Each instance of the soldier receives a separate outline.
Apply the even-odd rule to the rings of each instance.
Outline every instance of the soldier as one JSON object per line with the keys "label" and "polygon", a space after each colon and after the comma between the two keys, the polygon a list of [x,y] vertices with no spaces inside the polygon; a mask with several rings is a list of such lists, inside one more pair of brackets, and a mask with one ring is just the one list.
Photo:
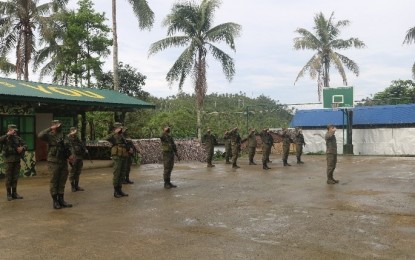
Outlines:
{"label": "soldier", "polygon": [[237,164],[237,159],[239,155],[241,143],[241,138],[238,132],[238,128],[236,126],[231,132],[231,139],[232,157],[232,168],[240,168]]}
{"label": "soldier", "polygon": [[296,127],[296,150],[297,164],[301,164],[305,163],[301,161],[301,157],[303,150],[303,146],[307,145],[306,144],[304,138],[304,134],[303,136],[301,127]]}
{"label": "soldier", "polygon": [[64,200],[64,195],[65,185],[68,178],[68,163],[67,161],[70,155],[70,152],[68,140],[62,132],[61,123],[59,120],[53,120],[50,127],[38,133],[38,137],[42,140],[48,143],[48,153],[47,158],[48,164],[48,168],[52,175],[50,182],[50,193],[52,197],[53,201],[53,209],[59,209],[68,207],[72,207],[72,204],[68,203]]}
{"label": "soldier", "polygon": [[111,151],[111,155],[113,162],[113,177],[114,197],[119,198],[125,196],[129,196],[122,191],[122,183],[125,178],[124,173],[125,175],[127,164],[127,157],[129,156],[128,152],[126,148],[126,141],[122,133],[123,129],[122,124],[116,121],[113,126],[113,132],[104,139],[108,141],[112,144]]}
{"label": "soldier", "polygon": [[77,134],[77,127],[71,127],[68,136],[68,140],[71,152],[71,156],[69,158],[69,163],[71,167],[69,178],[71,184],[71,188],[72,192],[81,191],[85,190],[79,186],[79,180],[80,176],[83,166],[83,158],[88,152],[85,146],[80,139]]}
{"label": "soldier", "polygon": [[125,177],[123,181],[123,184],[133,184],[134,182],[130,180],[129,176],[130,176],[131,167],[134,160],[135,154],[138,152],[132,140],[132,139],[127,137],[127,132],[126,132],[128,128],[125,127],[123,132],[126,142],[126,146],[128,153],[128,154],[125,171]]}
{"label": "soldier", "polygon": [[231,145],[230,134],[228,130],[226,130],[223,139],[224,139],[225,151],[225,156],[226,164],[230,164],[230,158],[232,158],[232,152]]}
{"label": "soldier", "polygon": [[254,163],[254,158],[256,150],[257,145],[256,134],[257,136],[256,129],[250,129],[250,132],[248,136],[248,149],[249,161],[249,165],[256,165],[255,161]]}
{"label": "soldier", "polygon": [[288,133],[288,129],[287,128],[283,128],[283,136],[282,134],[283,142],[283,151],[282,158],[284,167],[285,166],[290,166],[292,165],[288,163],[288,159],[290,147],[290,142],[291,144],[292,140],[289,135]]}
{"label": "soldier", "polygon": [[5,183],[7,194],[7,200],[10,201],[14,199],[22,199],[24,198],[17,193],[17,184],[21,166],[20,163],[21,157],[22,159],[27,148],[25,141],[17,135],[17,126],[13,124],[9,124],[7,129],[7,133],[0,137],[0,143],[2,147],[3,151],[3,158],[6,165],[5,175],[6,175]]}
{"label": "soldier", "polygon": [[180,159],[177,152],[177,148],[172,137],[170,135],[170,127],[166,126],[163,130],[163,132],[160,138],[161,142],[162,149],[163,155],[163,161],[164,171],[163,175],[164,181],[164,188],[167,189],[176,188],[177,186],[171,183],[171,173],[174,166],[174,156],[176,155],[179,161]]}
{"label": "soldier", "polygon": [[272,169],[266,164],[269,162],[269,158],[271,150],[271,148],[273,144],[273,140],[272,136],[269,132],[269,130],[268,128],[264,128],[260,134],[262,142],[262,159],[263,169],[265,170]]}
{"label": "soldier", "polygon": [[336,127],[331,124],[327,126],[327,133],[325,134],[326,148],[327,170],[327,184],[335,184],[339,182],[339,181],[334,179],[333,176],[334,171],[336,167],[337,159],[337,144],[335,135]]}
{"label": "soldier", "polygon": [[202,142],[203,144],[204,142],[207,153],[207,167],[214,167],[216,166],[212,164],[212,162],[214,151],[214,145],[218,143],[217,142],[216,137],[212,134],[210,129],[208,129],[206,134],[202,137]]}

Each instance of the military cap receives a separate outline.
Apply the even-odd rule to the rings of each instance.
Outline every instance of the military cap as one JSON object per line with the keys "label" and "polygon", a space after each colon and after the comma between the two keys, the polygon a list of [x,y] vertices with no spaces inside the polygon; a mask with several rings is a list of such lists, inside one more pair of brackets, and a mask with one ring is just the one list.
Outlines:
{"label": "military cap", "polygon": [[51,123],[53,125],[61,124],[60,120],[52,120]]}
{"label": "military cap", "polygon": [[14,124],[9,124],[8,127],[8,129],[12,129],[16,131],[18,131],[17,126]]}
{"label": "military cap", "polygon": [[70,132],[75,131],[78,129],[75,127],[71,127],[70,130]]}
{"label": "military cap", "polygon": [[122,123],[118,122],[115,122],[113,125],[114,128],[117,128],[122,127]]}

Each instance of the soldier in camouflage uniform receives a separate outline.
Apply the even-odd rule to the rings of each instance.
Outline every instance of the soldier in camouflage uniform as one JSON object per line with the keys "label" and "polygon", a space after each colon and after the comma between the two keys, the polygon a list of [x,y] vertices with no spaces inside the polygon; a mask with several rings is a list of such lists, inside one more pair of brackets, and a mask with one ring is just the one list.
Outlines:
{"label": "soldier in camouflage uniform", "polygon": [[202,142],[203,144],[204,142],[207,153],[207,167],[214,167],[216,166],[212,164],[212,162],[214,151],[214,147],[217,143],[216,137],[212,134],[210,129],[208,129],[206,134],[202,137]]}
{"label": "soldier in camouflage uniform", "polygon": [[127,164],[127,157],[129,156],[128,152],[126,148],[126,141],[122,133],[123,129],[122,124],[116,121],[113,126],[113,133],[110,134],[104,139],[111,143],[112,147],[111,148],[111,157],[113,161],[113,176],[114,198],[120,198],[124,196],[129,196],[122,191],[122,183],[125,178],[124,173],[125,175]]}
{"label": "soldier in camouflage uniform", "polygon": [[225,152],[225,156],[226,164],[230,164],[230,158],[232,158],[232,152],[231,145],[230,134],[228,130],[226,130],[223,138],[224,140]]}
{"label": "soldier in camouflage uniform", "polygon": [[241,138],[238,132],[238,128],[234,128],[231,133],[231,138],[232,156],[232,168],[240,168],[237,164],[237,160],[240,152],[241,146]]}
{"label": "soldier in camouflage uniform", "polygon": [[327,184],[335,184],[339,182],[339,181],[334,179],[333,176],[334,171],[336,167],[337,159],[337,144],[335,135],[336,127],[333,125],[328,125],[327,128],[327,133],[325,134],[326,148],[327,170]]}
{"label": "soldier in camouflage uniform", "polygon": [[248,137],[248,149],[249,161],[249,165],[256,165],[256,163],[254,161],[254,157],[256,152],[257,142],[256,136],[257,134],[255,129],[251,129],[249,134]]}
{"label": "soldier in camouflage uniform", "polygon": [[177,186],[171,183],[171,173],[174,166],[174,156],[176,155],[179,160],[181,160],[180,159],[177,152],[177,148],[175,143],[173,139],[170,135],[170,127],[165,127],[162,134],[160,138],[161,142],[161,146],[163,155],[163,162],[164,170],[163,174],[164,182],[164,187],[165,189],[176,188]]}
{"label": "soldier in camouflage uniform", "polygon": [[284,128],[283,131],[283,137],[282,135],[283,141],[283,151],[282,155],[283,165],[286,166],[290,166],[292,165],[288,163],[288,159],[290,148],[290,144],[292,141],[288,133],[288,129],[286,128]]}
{"label": "soldier in camouflage uniform", "polygon": [[268,167],[267,163],[270,162],[269,158],[272,146],[274,141],[272,136],[269,132],[269,130],[268,128],[264,128],[260,134],[262,143],[262,159],[263,169],[266,170],[270,169],[272,168]]}
{"label": "soldier in camouflage uniform", "polygon": [[38,133],[38,138],[48,143],[48,153],[47,158],[49,171],[52,175],[50,182],[50,193],[52,197],[53,201],[53,208],[56,209],[64,208],[68,207],[72,207],[72,204],[68,203],[64,200],[64,195],[65,185],[68,178],[68,163],[67,161],[70,155],[70,150],[68,140],[62,132],[61,123],[59,120],[53,120],[50,127]]}
{"label": "soldier in camouflage uniform", "polygon": [[69,178],[71,184],[71,188],[72,192],[81,191],[85,190],[79,186],[79,181],[83,166],[83,159],[85,155],[88,151],[83,143],[80,139],[77,134],[77,127],[71,127],[70,132],[67,137],[68,137],[68,142],[70,146],[71,155],[69,158],[69,163],[71,167]]}
{"label": "soldier in camouflage uniform", "polygon": [[296,146],[296,150],[297,164],[301,164],[305,163],[301,161],[301,158],[303,150],[303,146],[307,145],[305,144],[304,135],[303,136],[301,127],[296,127],[296,136],[295,140]]}
{"label": "soldier in camouflage uniform", "polygon": [[0,136],[0,144],[2,147],[3,157],[6,167],[5,173],[6,177],[5,183],[7,194],[7,200],[10,201],[14,199],[22,199],[24,198],[17,193],[17,184],[21,166],[20,164],[22,156],[24,156],[24,152],[28,149],[23,139],[18,136],[17,133],[18,130],[16,125],[10,124],[7,131],[6,135]]}

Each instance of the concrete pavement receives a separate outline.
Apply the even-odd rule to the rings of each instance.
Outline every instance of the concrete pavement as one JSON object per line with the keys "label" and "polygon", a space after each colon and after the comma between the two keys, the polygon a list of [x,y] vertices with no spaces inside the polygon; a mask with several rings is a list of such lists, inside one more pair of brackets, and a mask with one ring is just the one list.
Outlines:
{"label": "concrete pavement", "polygon": [[[279,156],[271,158],[270,170],[264,171],[261,166],[249,166],[246,158],[239,159],[241,168],[235,170],[219,161],[214,168],[206,168],[205,164],[194,162],[179,162],[174,169],[171,180],[180,187],[165,191],[162,181],[162,165],[143,165],[132,169],[131,178],[136,182],[132,185],[125,185],[123,190],[131,196],[118,199],[114,198],[111,184],[112,168],[90,169],[82,173],[80,185],[87,191],[72,193],[67,183],[65,199],[74,204],[73,208],[54,210],[48,190],[49,177],[43,176],[20,179],[18,189],[24,199],[7,202],[4,188],[0,197],[0,259],[7,259],[415,259],[415,180],[414,157],[374,157],[340,156],[335,176],[341,183],[327,186],[325,174],[325,156],[303,156],[304,165],[295,165],[294,157],[290,156],[292,167],[283,167]],[[0,181],[0,185],[4,187],[4,181]]]}

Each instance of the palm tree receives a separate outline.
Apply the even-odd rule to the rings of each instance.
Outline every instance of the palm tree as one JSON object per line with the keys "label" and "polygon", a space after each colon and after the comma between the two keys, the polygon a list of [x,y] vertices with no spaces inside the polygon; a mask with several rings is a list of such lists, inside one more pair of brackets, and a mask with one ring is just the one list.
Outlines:
{"label": "palm tree", "polygon": [[[405,37],[405,39],[403,43],[410,44],[415,42],[415,27],[414,27],[410,29],[409,29]],[[415,79],[415,62],[412,68],[412,74],[414,79]]]}
{"label": "palm tree", "polygon": [[[154,20],[154,13],[150,8],[146,0],[127,0],[132,6],[135,14],[138,19],[139,23],[139,29],[149,29],[153,26]],[[118,65],[119,64],[118,59],[118,42],[117,33],[116,10],[116,0],[112,0],[112,17],[113,39],[113,70],[114,90],[118,90],[119,88]]]}
{"label": "palm tree", "polygon": [[65,6],[68,0],[53,0],[50,2],[44,4],[38,5],[39,0],[9,0],[5,2],[0,2],[0,37],[2,40],[2,44],[0,47],[0,56],[6,56],[12,49],[16,49],[16,64],[15,64],[17,79],[21,79],[23,74],[25,81],[29,80],[29,64],[36,46],[35,35],[35,31],[38,31],[42,37],[45,33],[46,28],[45,23],[47,19],[47,15],[53,11],[57,11]]}
{"label": "palm tree", "polygon": [[[167,74],[166,78],[170,85],[175,81],[179,81],[179,90],[181,90],[186,77],[190,74],[192,75],[195,83],[194,88],[196,97],[198,138],[201,139],[201,119],[204,99],[207,91],[206,72],[207,63],[205,62],[209,50],[213,57],[220,62],[226,78],[231,81],[235,73],[235,68],[233,59],[227,54],[213,44],[223,42],[235,51],[235,45],[234,40],[239,34],[241,30],[241,26],[235,23],[225,23],[212,27],[214,10],[220,6],[220,0],[202,0],[201,5],[196,5],[190,2],[178,3],[173,6],[171,12],[164,20],[163,25],[168,27],[167,32],[168,37],[152,44],[149,51],[149,56],[169,47],[186,47]],[[179,32],[183,33],[183,35],[174,35]]]}
{"label": "palm tree", "polygon": [[334,13],[332,13],[328,21],[321,12],[314,16],[314,34],[306,29],[300,28],[295,31],[296,33],[300,34],[300,37],[294,38],[294,49],[299,50],[307,49],[317,51],[301,70],[298,75],[294,83],[294,84],[308,71],[312,79],[318,78],[318,92],[319,100],[321,100],[321,95],[322,87],[329,87],[330,77],[330,67],[333,63],[343,80],[343,84],[347,86],[347,79],[344,66],[351,71],[357,76],[359,75],[359,67],[354,61],[335,51],[338,50],[344,50],[352,47],[359,48],[365,47],[365,44],[357,38],[350,38],[346,40],[340,39],[338,38],[342,28],[350,24],[349,20],[341,20],[337,22],[334,21]]}

